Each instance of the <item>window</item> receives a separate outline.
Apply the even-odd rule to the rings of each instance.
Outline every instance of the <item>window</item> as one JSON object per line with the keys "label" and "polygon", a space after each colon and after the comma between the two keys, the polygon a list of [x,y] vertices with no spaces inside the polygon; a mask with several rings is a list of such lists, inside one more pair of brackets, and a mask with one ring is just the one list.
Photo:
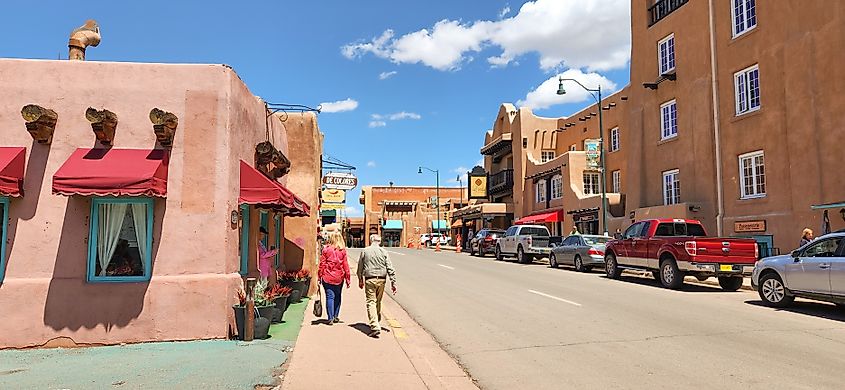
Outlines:
{"label": "window", "polygon": [[92,282],[132,282],[149,281],[151,274],[151,260],[153,221],[153,200],[149,198],[94,198],[92,202],[88,257],[88,266],[87,281]]}
{"label": "window", "polygon": [[620,142],[619,127],[611,129],[610,134],[610,152],[614,152],[619,150],[620,148]]}
{"label": "window", "polygon": [[697,224],[690,224],[683,222],[678,222],[674,223],[663,223],[659,224],[655,232],[654,236],[689,236],[702,237],[706,235],[702,226]]}
{"label": "window", "polygon": [[672,170],[670,171],[663,172],[663,191],[664,205],[670,205],[680,203],[679,170]]}
{"label": "window", "polygon": [[562,175],[555,175],[551,180],[551,199],[558,199],[562,198]]}
{"label": "window", "polygon": [[584,172],[583,175],[584,195],[599,194],[599,173],[591,172]]}
{"label": "window", "polygon": [[2,283],[6,266],[5,262],[7,235],[8,218],[9,208],[9,198],[7,197],[0,196],[0,283]]}
{"label": "window", "polygon": [[509,228],[508,228],[505,234],[505,236],[513,236],[515,235],[518,228],[517,226],[513,226]]}
{"label": "window", "polygon": [[533,237],[548,237],[549,233],[547,229],[538,227],[523,227],[519,233],[519,235],[529,235]]}
{"label": "window", "polygon": [[541,180],[536,183],[536,203],[546,202],[546,180]]}
{"label": "window", "polygon": [[621,193],[621,171],[619,170],[614,170],[616,171],[612,171],[612,193]]}
{"label": "window", "polygon": [[658,48],[660,71],[660,75],[671,73],[675,68],[675,59],[674,34],[670,34],[670,35],[658,42]]}
{"label": "window", "polygon": [[756,0],[733,0],[733,14],[734,18],[733,25],[733,34],[734,38],[739,36],[747,32],[756,27]]}
{"label": "window", "polygon": [[734,74],[735,83],[736,105],[736,116],[758,110],[760,106],[759,65],[755,65]]}
{"label": "window", "polygon": [[570,144],[569,150],[572,151],[577,151],[577,146],[576,144],[572,144],[571,146]]}
{"label": "window", "polygon": [[553,150],[544,150],[542,151],[541,152],[541,162],[545,163],[545,162],[553,160],[555,157],[555,151]]}
{"label": "window", "polygon": [[841,238],[837,237],[820,241],[816,243],[812,244],[805,249],[801,257],[834,257],[840,242]]}
{"label": "window", "polygon": [[241,221],[240,257],[240,275],[248,275],[249,244],[250,209],[249,205],[245,204],[240,205]]}
{"label": "window", "polygon": [[758,151],[739,156],[739,162],[740,176],[742,180],[740,185],[741,189],[741,198],[744,199],[766,197],[765,169],[764,164],[764,155],[763,151]]}
{"label": "window", "polygon": [[623,235],[623,238],[631,238],[640,236],[641,229],[643,228],[644,224],[645,223],[640,222],[634,224],[627,228]]}
{"label": "window", "polygon": [[677,136],[678,132],[677,125],[677,114],[676,101],[672,100],[661,105],[661,139],[665,140]]}

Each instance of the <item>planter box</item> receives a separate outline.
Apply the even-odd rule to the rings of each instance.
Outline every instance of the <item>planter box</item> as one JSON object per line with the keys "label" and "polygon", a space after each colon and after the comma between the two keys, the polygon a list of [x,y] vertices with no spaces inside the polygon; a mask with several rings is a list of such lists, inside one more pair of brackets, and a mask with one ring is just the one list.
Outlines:
{"label": "planter box", "polygon": [[288,296],[278,297],[274,302],[275,308],[274,317],[271,321],[277,323],[282,322],[284,313],[286,311],[288,304]]}
{"label": "planter box", "polygon": [[[271,320],[272,319],[263,317],[261,315],[255,319],[254,328],[254,339],[267,339]],[[238,332],[238,339],[242,341],[244,337],[245,315],[245,308],[234,304],[233,308],[235,316],[237,332]],[[276,306],[265,306],[263,307],[257,307],[260,314],[263,309],[266,314],[272,317],[272,311]]]}

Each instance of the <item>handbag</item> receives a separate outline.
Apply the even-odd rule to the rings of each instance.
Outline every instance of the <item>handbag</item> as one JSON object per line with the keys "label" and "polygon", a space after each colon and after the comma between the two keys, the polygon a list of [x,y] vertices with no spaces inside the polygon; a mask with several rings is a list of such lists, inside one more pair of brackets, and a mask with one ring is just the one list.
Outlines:
{"label": "handbag", "polygon": [[323,311],[321,299],[322,297],[320,283],[318,283],[318,296],[317,300],[315,300],[313,308],[313,313],[315,317],[322,317]]}

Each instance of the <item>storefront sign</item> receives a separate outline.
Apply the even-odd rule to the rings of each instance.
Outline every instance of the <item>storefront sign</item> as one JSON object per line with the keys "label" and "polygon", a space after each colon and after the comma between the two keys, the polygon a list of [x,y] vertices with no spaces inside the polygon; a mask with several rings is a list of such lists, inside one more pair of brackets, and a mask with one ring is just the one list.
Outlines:
{"label": "storefront sign", "polygon": [[485,170],[481,166],[476,166],[468,175],[469,199],[488,199],[488,176]]}
{"label": "storefront sign", "polygon": [[734,222],[734,231],[739,233],[740,232],[766,232],[766,220],[759,220],[757,221],[750,221]]}
{"label": "storefront sign", "polygon": [[327,173],[322,179],[324,186],[329,189],[350,190],[356,188],[358,183],[357,177],[349,173],[338,173]]}
{"label": "storefront sign", "polygon": [[323,202],[328,203],[345,203],[345,191],[336,189],[326,189],[321,192],[321,198]]}
{"label": "storefront sign", "polygon": [[322,203],[320,207],[321,211],[326,210],[344,210],[345,208],[345,204],[343,203]]}
{"label": "storefront sign", "polygon": [[599,169],[600,165],[600,144],[599,140],[595,139],[588,139],[584,141],[584,148],[585,148],[587,164],[586,165],[587,169]]}

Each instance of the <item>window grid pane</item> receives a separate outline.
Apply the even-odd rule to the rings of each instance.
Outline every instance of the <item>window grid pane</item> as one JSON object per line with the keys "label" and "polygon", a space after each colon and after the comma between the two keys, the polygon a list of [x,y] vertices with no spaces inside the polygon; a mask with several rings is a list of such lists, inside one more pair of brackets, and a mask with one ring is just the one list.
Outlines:
{"label": "window grid pane", "polygon": [[618,170],[612,172],[613,191],[611,192],[616,193],[620,193],[621,191],[621,172]]}
{"label": "window grid pane", "polygon": [[749,86],[749,93],[750,97],[749,102],[749,109],[753,109],[760,106],[759,74],[759,70],[755,68],[748,73],[747,78]]}

